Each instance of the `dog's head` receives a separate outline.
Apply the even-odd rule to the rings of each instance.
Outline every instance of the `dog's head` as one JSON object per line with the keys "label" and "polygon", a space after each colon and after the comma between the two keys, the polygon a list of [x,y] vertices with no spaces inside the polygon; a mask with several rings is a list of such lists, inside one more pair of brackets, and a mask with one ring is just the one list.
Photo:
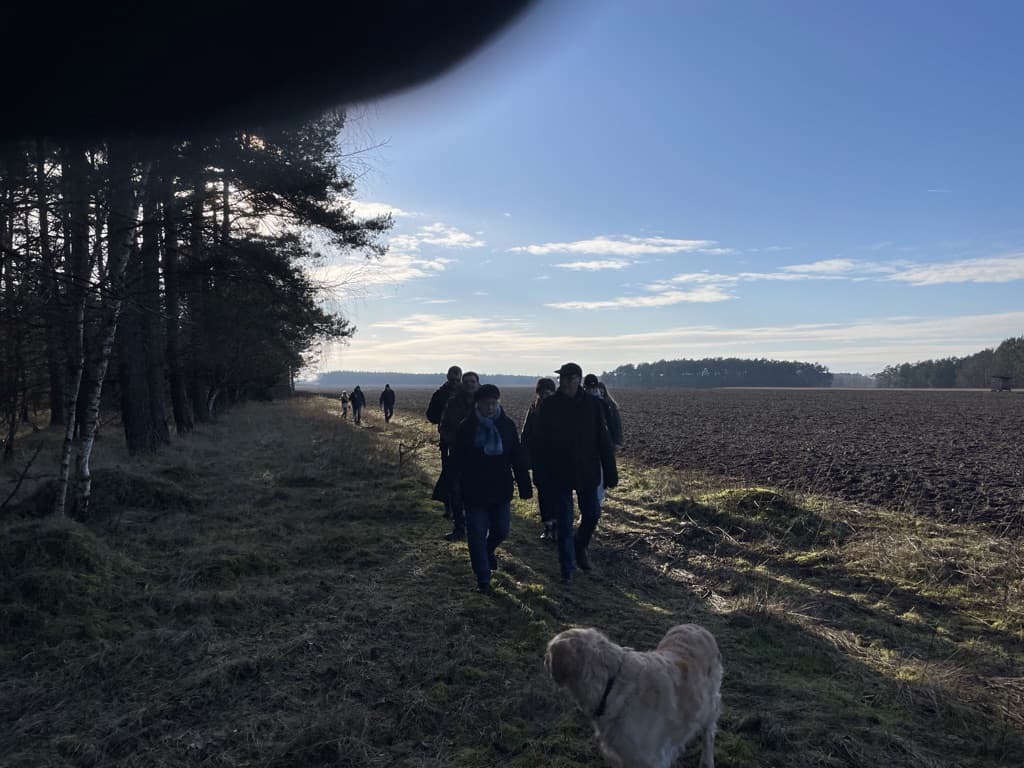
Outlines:
{"label": "dog's head", "polygon": [[587,667],[597,662],[602,663],[609,652],[614,646],[602,633],[595,629],[572,629],[561,632],[548,643],[545,658],[545,666],[553,681],[560,686],[570,685],[584,677]]}

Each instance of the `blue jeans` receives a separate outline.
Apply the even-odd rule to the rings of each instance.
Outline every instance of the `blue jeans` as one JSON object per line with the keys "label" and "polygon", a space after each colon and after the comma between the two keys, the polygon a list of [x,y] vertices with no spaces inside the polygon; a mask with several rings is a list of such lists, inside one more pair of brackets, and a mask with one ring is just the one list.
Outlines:
{"label": "blue jeans", "polygon": [[575,569],[575,547],[585,549],[589,544],[600,517],[600,508],[597,498],[597,489],[596,487],[576,492],[581,515],[581,521],[577,533],[573,537],[573,520],[574,514],[572,490],[547,490],[552,497],[552,505],[557,528],[557,543],[561,573],[562,577],[571,576]]}
{"label": "blue jeans", "polygon": [[490,505],[468,504],[465,509],[468,545],[472,569],[479,585],[489,584],[491,576],[490,557],[501,543],[509,535],[511,520],[511,502],[504,502]]}

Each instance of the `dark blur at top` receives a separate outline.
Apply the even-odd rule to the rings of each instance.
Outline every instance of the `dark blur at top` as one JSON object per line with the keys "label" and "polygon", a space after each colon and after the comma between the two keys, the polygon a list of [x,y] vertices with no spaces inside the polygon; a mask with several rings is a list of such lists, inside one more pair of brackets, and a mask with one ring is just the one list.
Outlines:
{"label": "dark blur at top", "polygon": [[153,3],[76,3],[65,6],[20,0],[0,9],[0,24],[5,40],[0,50],[4,87],[0,140],[45,138],[86,140],[112,136],[170,136],[237,128],[294,118],[395,93],[437,77],[478,50],[540,2],[536,0],[405,0],[262,4],[232,0],[217,0]]}

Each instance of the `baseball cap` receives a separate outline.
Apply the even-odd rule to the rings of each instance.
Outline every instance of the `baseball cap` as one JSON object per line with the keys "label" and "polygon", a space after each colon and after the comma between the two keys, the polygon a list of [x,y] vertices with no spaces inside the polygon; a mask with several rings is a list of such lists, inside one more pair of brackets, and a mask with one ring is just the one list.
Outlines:
{"label": "baseball cap", "polygon": [[583,374],[582,369],[578,364],[571,362],[564,364],[554,372],[563,377],[570,376],[577,376],[582,377]]}

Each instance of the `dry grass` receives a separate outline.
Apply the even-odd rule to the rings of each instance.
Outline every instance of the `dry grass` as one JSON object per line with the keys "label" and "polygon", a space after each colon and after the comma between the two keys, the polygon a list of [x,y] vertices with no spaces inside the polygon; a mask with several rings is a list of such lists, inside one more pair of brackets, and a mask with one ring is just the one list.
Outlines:
{"label": "dry grass", "polygon": [[464,544],[442,542],[444,522],[428,494],[436,453],[424,445],[430,429],[417,415],[400,414],[389,426],[370,411],[361,430],[340,422],[333,402],[310,400],[241,409],[149,460],[127,458],[108,435],[99,454],[96,515],[85,523],[19,516],[0,521],[0,760],[4,766],[592,766],[601,762],[586,723],[544,678],[541,659],[546,639],[569,625],[597,625],[628,646],[649,647],[675,622],[700,621],[716,632],[723,650],[725,707],[716,755],[719,766],[1007,766],[1024,764],[1022,595],[1024,580],[1020,542],[971,529],[704,477],[628,467],[610,501],[593,549],[597,571],[564,588],[552,550],[538,540],[534,503],[519,503],[492,597],[475,595]]}

